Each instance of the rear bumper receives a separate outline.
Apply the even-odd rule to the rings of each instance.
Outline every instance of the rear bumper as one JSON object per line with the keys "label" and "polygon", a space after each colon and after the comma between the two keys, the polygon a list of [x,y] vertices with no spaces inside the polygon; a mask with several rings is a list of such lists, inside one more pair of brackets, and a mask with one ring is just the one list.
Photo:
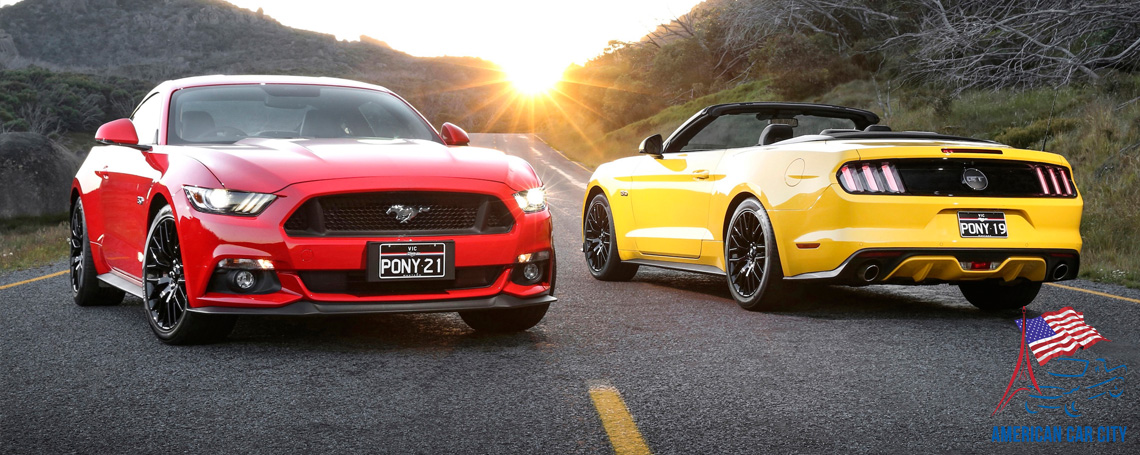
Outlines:
{"label": "rear bumper", "polygon": [[547,294],[533,297],[523,298],[506,295],[500,295],[484,298],[468,299],[379,303],[298,301],[284,306],[271,308],[209,307],[190,308],[190,312],[206,314],[281,316],[400,313],[454,312],[459,311],[497,309],[508,309],[547,304],[557,301],[552,295]]}
{"label": "rear bumper", "polygon": [[[812,281],[851,285],[886,284],[929,284],[998,279],[1005,281],[1027,280],[1048,282],[1075,279],[1079,273],[1080,255],[1077,250],[1065,249],[894,249],[863,249],[850,256],[837,268],[829,271],[808,273],[785,277],[787,281]],[[973,263],[997,264],[995,268],[978,270],[963,266],[962,262]]]}
{"label": "rear bumper", "polygon": [[[999,198],[846,194],[834,184],[824,190],[816,203],[807,210],[769,210],[784,272],[788,276],[826,274],[841,268],[855,256],[866,251],[910,251],[936,255],[955,255],[961,252],[996,251],[1009,257],[1023,251],[1031,256],[1056,252],[1078,255],[1083,242],[1079,230],[1083,205],[1082,198]],[[1007,238],[962,237],[959,230],[958,212],[1003,212],[1009,230]]]}

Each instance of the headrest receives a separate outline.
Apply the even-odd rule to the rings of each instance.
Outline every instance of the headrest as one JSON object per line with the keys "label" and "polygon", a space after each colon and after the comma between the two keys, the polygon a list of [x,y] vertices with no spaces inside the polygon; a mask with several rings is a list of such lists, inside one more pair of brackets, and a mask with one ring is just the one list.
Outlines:
{"label": "headrest", "polygon": [[762,146],[771,144],[792,138],[794,134],[793,129],[790,125],[780,124],[770,124],[764,128],[760,137],[759,144],[757,144]]}

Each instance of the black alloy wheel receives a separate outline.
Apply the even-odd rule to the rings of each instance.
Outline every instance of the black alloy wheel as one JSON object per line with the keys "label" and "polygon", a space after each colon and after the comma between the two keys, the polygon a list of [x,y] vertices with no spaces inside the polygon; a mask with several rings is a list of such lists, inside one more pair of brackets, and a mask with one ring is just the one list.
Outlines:
{"label": "black alloy wheel", "polygon": [[157,337],[168,344],[190,344],[214,342],[226,337],[233,328],[235,316],[204,315],[190,312],[189,300],[186,290],[185,268],[182,258],[176,223],[171,209],[168,205],[159,211],[152,223],[147,237],[143,267],[144,283],[144,309],[151,327]]}
{"label": "black alloy wheel", "polygon": [[70,277],[72,285],[73,295],[77,293],[81,288],[87,254],[85,254],[85,241],[86,237],[83,222],[83,215],[81,202],[77,201],[75,206],[72,211],[70,219],[69,258],[70,256]]}
{"label": "black alloy wheel", "polygon": [[105,285],[98,280],[86,227],[86,220],[81,199],[77,199],[73,205],[70,220],[69,252],[70,272],[70,278],[74,303],[80,306],[99,306],[116,305],[122,302],[125,293],[121,290]]}
{"label": "black alloy wheel", "polygon": [[147,243],[145,273],[145,291],[147,308],[153,323],[158,330],[168,332],[174,330],[185,314],[188,307],[188,298],[185,292],[185,279],[179,242],[175,234],[175,222],[173,218],[161,217],[155,223]]}
{"label": "black alloy wheel", "polygon": [[637,272],[638,268],[637,264],[623,264],[618,253],[611,210],[604,194],[598,194],[591,200],[583,220],[583,231],[584,241],[583,250],[589,271],[594,278],[605,281],[629,281]]}
{"label": "black alloy wheel", "polygon": [[769,218],[759,202],[755,199],[748,199],[738,205],[731,218],[725,237],[725,270],[730,293],[741,307],[751,311],[769,309],[776,304],[784,287],[775,243]]}

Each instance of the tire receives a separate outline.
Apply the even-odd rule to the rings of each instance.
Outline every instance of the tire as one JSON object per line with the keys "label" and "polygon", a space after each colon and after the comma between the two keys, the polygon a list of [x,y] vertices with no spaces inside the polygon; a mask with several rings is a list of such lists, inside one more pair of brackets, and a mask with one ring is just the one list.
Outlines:
{"label": "tire", "polygon": [[459,312],[460,317],[470,327],[479,332],[502,333],[518,332],[527,330],[535,326],[544,316],[550,304],[507,309],[477,310]]}
{"label": "tire", "polygon": [[105,306],[116,305],[122,302],[125,292],[119,289],[102,284],[98,279],[85,222],[85,215],[81,199],[77,199],[73,207],[70,219],[69,255],[71,284],[74,303],[80,306]]}
{"label": "tire", "polygon": [[584,254],[589,272],[596,279],[603,281],[630,281],[638,271],[638,265],[622,263],[618,252],[612,214],[608,201],[604,194],[597,194],[590,202],[583,220]]}
{"label": "tire", "polygon": [[958,285],[964,297],[974,306],[984,311],[995,311],[1012,310],[1026,306],[1034,300],[1041,288],[1042,282],[1025,281],[1015,284],[1009,284],[996,280],[973,282],[963,282]]}
{"label": "tire", "polygon": [[730,219],[724,241],[724,254],[726,278],[730,293],[739,306],[750,311],[758,311],[774,309],[784,303],[789,286],[783,282],[783,276],[771,222],[764,209],[757,199],[751,198],[744,201],[737,206]]}
{"label": "tire", "polygon": [[176,223],[171,208],[167,205],[157,213],[148,231],[144,248],[144,301],[143,310],[154,334],[165,343],[174,345],[211,343],[222,340],[231,332],[236,320],[234,315],[207,315],[187,311],[189,306]]}

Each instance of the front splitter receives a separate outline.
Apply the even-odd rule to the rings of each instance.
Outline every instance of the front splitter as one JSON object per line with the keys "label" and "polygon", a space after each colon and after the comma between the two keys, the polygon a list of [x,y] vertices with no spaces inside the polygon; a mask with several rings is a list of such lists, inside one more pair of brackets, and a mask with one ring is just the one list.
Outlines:
{"label": "front splitter", "polygon": [[438,300],[427,301],[368,303],[350,302],[322,302],[300,301],[277,308],[256,308],[210,307],[190,308],[189,312],[204,314],[235,315],[284,315],[288,316],[351,314],[452,312],[460,311],[516,308],[554,303],[558,299],[548,294],[527,298],[520,298],[508,295],[499,295],[480,299]]}

